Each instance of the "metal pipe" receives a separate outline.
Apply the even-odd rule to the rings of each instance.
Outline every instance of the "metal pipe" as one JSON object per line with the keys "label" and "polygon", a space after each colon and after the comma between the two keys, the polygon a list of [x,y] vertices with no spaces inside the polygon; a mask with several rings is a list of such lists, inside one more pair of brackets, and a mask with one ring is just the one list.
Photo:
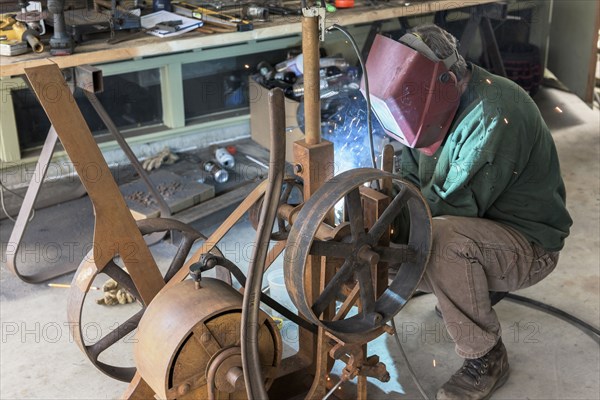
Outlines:
{"label": "metal pipe", "polygon": [[251,261],[249,266],[243,301],[241,321],[241,348],[244,377],[247,394],[249,399],[268,399],[260,361],[258,331],[260,326],[259,315],[263,273],[268,251],[268,246],[279,203],[280,189],[283,183],[285,156],[285,115],[283,90],[276,88],[269,93],[271,150],[270,154],[269,183],[265,195],[256,237],[256,241]]}
{"label": "metal pipe", "polygon": [[303,62],[304,84],[304,100],[305,122],[305,142],[309,145],[315,145],[321,143],[321,124],[320,101],[319,48],[319,16],[304,16],[302,20],[302,42]]}

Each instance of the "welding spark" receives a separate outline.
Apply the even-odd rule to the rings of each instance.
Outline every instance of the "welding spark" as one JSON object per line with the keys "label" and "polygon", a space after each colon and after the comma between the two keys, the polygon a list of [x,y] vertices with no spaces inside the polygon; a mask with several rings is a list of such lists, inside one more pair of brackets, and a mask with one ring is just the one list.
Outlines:
{"label": "welding spark", "polygon": [[247,63],[246,65],[245,63],[244,68],[249,69],[250,67]]}
{"label": "welding spark", "polygon": [[556,108],[555,106],[555,111],[559,113],[563,113],[563,110],[561,108],[557,106]]}
{"label": "welding spark", "polygon": [[436,361],[437,360],[433,359],[433,367],[436,367]]}
{"label": "welding spark", "polygon": [[486,79],[486,83],[491,84],[492,84],[491,80],[490,79]]}
{"label": "welding spark", "polygon": [[509,123],[507,119],[508,118],[504,118],[505,125],[506,124],[508,124]]}

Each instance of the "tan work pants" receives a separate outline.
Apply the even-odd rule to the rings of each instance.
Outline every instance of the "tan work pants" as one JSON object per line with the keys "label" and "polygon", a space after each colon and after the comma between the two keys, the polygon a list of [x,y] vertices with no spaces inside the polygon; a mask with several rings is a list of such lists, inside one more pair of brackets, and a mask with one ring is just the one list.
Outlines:
{"label": "tan work pants", "polygon": [[489,291],[507,292],[531,286],[546,277],[555,267],[558,260],[558,252],[547,252],[539,246],[531,243],[521,234],[514,229],[507,226],[487,219],[450,216],[441,216],[433,219],[433,240],[431,257],[419,289],[435,294],[448,332],[455,343],[457,354],[464,358],[479,358],[488,352],[499,340],[501,333],[500,324],[490,302]]}

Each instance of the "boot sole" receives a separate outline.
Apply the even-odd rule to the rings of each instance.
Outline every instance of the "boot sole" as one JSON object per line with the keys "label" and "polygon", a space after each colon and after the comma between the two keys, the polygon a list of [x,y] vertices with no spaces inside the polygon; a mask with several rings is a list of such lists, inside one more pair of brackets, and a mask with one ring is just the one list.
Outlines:
{"label": "boot sole", "polygon": [[489,400],[494,393],[498,389],[506,383],[510,374],[510,370],[508,369],[507,369],[505,374],[500,377],[500,378],[493,387],[489,394],[481,400]]}

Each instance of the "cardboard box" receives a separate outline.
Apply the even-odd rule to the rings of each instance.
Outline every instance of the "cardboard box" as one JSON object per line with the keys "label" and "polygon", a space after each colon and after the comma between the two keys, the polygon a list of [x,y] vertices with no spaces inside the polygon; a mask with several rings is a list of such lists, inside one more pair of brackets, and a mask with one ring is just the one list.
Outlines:
{"label": "cardboard box", "polygon": [[[258,83],[251,77],[249,79],[249,92],[251,135],[253,140],[262,146],[268,149],[270,148],[269,127],[269,117],[268,96],[269,90]],[[298,140],[303,139],[304,135],[299,128],[296,117],[299,102],[287,98],[285,99],[286,133],[286,161],[293,162],[293,143]]]}

